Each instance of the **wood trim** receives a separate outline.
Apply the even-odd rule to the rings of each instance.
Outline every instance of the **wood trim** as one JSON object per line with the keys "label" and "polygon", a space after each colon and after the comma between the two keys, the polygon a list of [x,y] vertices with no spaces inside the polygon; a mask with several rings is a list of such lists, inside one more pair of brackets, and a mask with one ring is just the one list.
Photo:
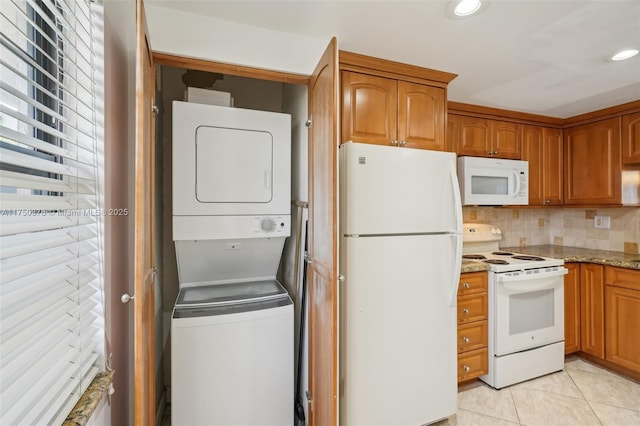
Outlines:
{"label": "wood trim", "polygon": [[153,60],[156,65],[166,65],[178,68],[190,69],[209,72],[214,72],[224,74],[285,83],[305,85],[309,85],[310,76],[299,74],[283,72],[237,65],[228,64],[214,61],[184,57],[158,52],[153,52]]}
{"label": "wood trim", "polygon": [[375,75],[419,83],[425,80],[435,83],[441,83],[433,85],[444,87],[458,76],[452,73],[431,69],[373,57],[341,50],[339,53],[339,64],[340,70],[347,70],[363,72]]}
{"label": "wood trim", "polygon": [[564,120],[564,128],[573,127],[620,116],[637,112],[640,112],[640,100],[636,100],[631,102],[583,114],[568,118]]}
{"label": "wood trim", "polygon": [[504,121],[508,121],[517,123],[557,128],[562,128],[564,121],[563,119],[540,115],[489,107],[475,105],[449,101],[447,105],[448,113],[458,115]]}

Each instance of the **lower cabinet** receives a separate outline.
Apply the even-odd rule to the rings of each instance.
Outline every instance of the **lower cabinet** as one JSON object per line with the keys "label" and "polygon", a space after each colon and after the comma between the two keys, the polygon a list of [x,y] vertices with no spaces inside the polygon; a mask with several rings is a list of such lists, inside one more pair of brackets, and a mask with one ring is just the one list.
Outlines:
{"label": "lower cabinet", "polygon": [[605,267],[605,356],[606,360],[634,371],[640,373],[640,271],[614,267]]}
{"label": "lower cabinet", "polygon": [[580,263],[568,263],[564,265],[568,269],[568,273],[564,278],[564,303],[565,309],[564,313],[565,321],[565,354],[577,352],[581,350],[580,337]]}
{"label": "lower cabinet", "polygon": [[458,383],[473,379],[488,373],[488,352],[487,348],[488,334],[488,326],[487,322],[488,314],[487,272],[474,272],[461,274],[458,293],[458,329],[457,333],[458,349]]}
{"label": "lower cabinet", "polygon": [[603,359],[605,358],[604,343],[604,265],[583,263],[580,266],[580,298],[581,322],[580,326],[581,332],[581,351]]}

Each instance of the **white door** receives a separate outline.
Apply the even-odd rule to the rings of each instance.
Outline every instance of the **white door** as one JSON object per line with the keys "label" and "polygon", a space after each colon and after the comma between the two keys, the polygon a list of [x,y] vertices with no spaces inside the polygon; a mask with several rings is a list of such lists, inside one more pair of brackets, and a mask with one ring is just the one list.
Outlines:
{"label": "white door", "polygon": [[455,413],[457,388],[456,347],[456,305],[450,303],[458,278],[454,273],[456,242],[450,235],[433,235],[429,236],[409,236],[344,238],[342,249],[345,255],[344,270],[345,279],[341,294],[341,374],[343,381],[343,392],[340,404],[342,425],[416,425],[428,423]]}
{"label": "white door", "polygon": [[568,271],[561,267],[547,273],[542,270],[532,270],[513,273],[494,274],[496,303],[495,322],[496,331],[495,342],[496,355],[503,355],[564,340],[564,276]]}
{"label": "white door", "polygon": [[206,203],[267,203],[272,200],[273,152],[273,135],[267,131],[259,131],[209,126],[201,126],[196,129],[196,197],[199,202]]}
{"label": "white door", "polygon": [[342,227],[342,234],[374,234],[436,232],[449,232],[460,233],[462,229],[461,209],[455,157],[454,153],[364,144],[346,143],[340,146],[340,167]]}

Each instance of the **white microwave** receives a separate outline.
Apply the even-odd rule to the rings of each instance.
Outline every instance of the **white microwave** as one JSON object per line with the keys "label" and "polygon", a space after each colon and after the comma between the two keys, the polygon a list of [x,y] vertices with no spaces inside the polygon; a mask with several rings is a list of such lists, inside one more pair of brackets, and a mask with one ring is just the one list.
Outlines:
{"label": "white microwave", "polygon": [[528,162],[524,161],[493,158],[465,157],[458,157],[458,177],[463,205],[528,205]]}

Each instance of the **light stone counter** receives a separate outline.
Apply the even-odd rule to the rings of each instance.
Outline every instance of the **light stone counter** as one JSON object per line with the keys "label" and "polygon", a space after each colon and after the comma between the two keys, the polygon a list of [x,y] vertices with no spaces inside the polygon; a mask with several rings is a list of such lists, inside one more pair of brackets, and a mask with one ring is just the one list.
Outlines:
{"label": "light stone counter", "polygon": [[541,245],[539,246],[511,247],[501,247],[501,250],[518,252],[523,254],[562,259],[567,263],[572,262],[581,262],[601,264],[611,266],[634,269],[640,270],[640,254],[633,254],[620,252],[601,250],[549,245]]}

